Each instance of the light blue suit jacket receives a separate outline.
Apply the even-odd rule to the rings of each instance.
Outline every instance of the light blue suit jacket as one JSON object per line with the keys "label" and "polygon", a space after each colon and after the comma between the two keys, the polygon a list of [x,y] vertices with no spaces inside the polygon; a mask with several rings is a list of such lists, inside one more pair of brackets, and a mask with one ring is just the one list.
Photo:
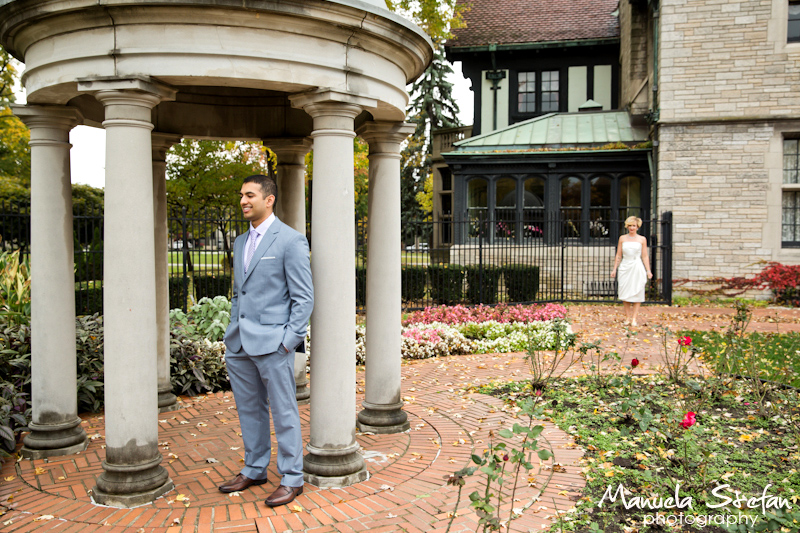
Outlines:
{"label": "light blue suit jacket", "polygon": [[248,233],[238,236],[234,244],[234,279],[231,320],[223,338],[230,357],[243,350],[248,355],[262,355],[285,350],[292,351],[304,340],[313,306],[313,290],[308,243],[305,237],[276,218],[265,233],[255,252],[246,275],[243,266],[244,249]]}

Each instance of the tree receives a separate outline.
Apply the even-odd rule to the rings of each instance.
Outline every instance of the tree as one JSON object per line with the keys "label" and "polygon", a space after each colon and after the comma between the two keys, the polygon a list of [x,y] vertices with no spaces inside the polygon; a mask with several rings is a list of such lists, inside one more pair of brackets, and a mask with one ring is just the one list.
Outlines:
{"label": "tree", "polygon": [[387,7],[392,11],[399,12],[411,19],[427,33],[437,46],[452,37],[452,30],[465,26],[462,15],[469,7],[463,2],[459,3],[458,0],[386,0]]}
{"label": "tree", "polygon": [[417,198],[424,194],[424,184],[431,178],[432,170],[431,160],[432,150],[431,136],[435,129],[459,126],[458,107],[452,97],[452,85],[444,78],[453,71],[445,57],[443,43],[452,36],[452,30],[465,26],[462,15],[468,8],[465,3],[454,0],[385,0],[389,9],[400,12],[412,20],[428,34],[434,43],[434,56],[431,64],[410,89],[411,103],[407,111],[408,120],[417,126],[402,152],[401,192],[403,240],[408,244],[421,233],[409,223],[426,215]]}
{"label": "tree", "polygon": [[[356,219],[366,219],[368,211],[369,162],[368,160],[369,146],[364,140],[359,137],[355,137],[353,142],[354,156],[354,190],[355,204],[354,206]],[[313,178],[313,150],[307,154],[305,159],[306,171],[305,181],[306,187],[306,198],[308,201],[309,195],[309,183]]]}
{"label": "tree", "polygon": [[29,205],[30,163],[29,132],[27,128],[11,111],[10,104],[15,101],[14,88],[18,78],[18,72],[13,59],[6,50],[0,47],[0,195],[6,202],[12,202],[16,205]]}
{"label": "tree", "polygon": [[446,77],[452,70],[444,55],[443,44],[435,50],[433,61],[420,78],[412,85],[410,93],[412,101],[407,111],[408,118],[416,127],[401,154],[402,161],[401,190],[403,239],[408,245],[415,237],[423,235],[409,222],[422,218],[425,214],[418,201],[418,195],[425,195],[424,184],[430,180],[432,185],[432,132],[437,129],[461,126],[457,116],[459,109],[452,96],[452,84],[446,81]]}
{"label": "tree", "polygon": [[[276,155],[260,143],[252,143],[183,139],[181,143],[174,145],[167,155],[167,202],[173,217],[179,217],[184,209],[192,213],[202,210],[217,222],[212,230],[222,234],[223,245],[229,264],[233,264],[229,238],[230,217],[224,216],[238,205],[241,180],[250,174],[264,174],[275,178]],[[191,259],[188,250],[188,231],[184,228],[172,228],[183,242],[186,258]]]}

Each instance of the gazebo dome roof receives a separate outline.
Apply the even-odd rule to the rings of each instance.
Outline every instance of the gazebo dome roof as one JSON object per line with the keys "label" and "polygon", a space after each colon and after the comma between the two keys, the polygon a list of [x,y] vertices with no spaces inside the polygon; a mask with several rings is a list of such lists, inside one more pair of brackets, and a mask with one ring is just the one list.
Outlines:
{"label": "gazebo dome roof", "polygon": [[165,86],[175,98],[165,98],[153,112],[156,131],[199,137],[252,138],[295,137],[310,134],[310,116],[292,107],[288,96],[316,90],[331,90],[376,102],[374,107],[364,107],[374,120],[403,121],[408,100],[406,85],[424,71],[432,57],[432,42],[419,27],[387,9],[383,0],[252,0],[244,4],[230,0],[150,0],[143,2],[108,0],[99,5],[93,0],[51,0],[44,4],[39,0],[0,0],[0,40],[7,50],[27,65],[23,80],[29,104],[68,105],[79,108],[87,124],[100,125],[103,107],[91,96],[93,81],[129,80]]}

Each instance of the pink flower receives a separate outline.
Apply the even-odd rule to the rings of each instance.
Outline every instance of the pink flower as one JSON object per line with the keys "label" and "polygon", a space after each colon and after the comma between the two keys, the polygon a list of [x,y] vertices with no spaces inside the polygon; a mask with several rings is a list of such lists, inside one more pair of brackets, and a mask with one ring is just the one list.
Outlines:
{"label": "pink flower", "polygon": [[540,397],[542,396],[542,390],[540,389],[536,389],[535,394],[535,396]]}
{"label": "pink flower", "polygon": [[631,366],[632,368],[636,368],[640,363],[638,359],[636,358],[635,358],[631,360]]}
{"label": "pink flower", "polygon": [[696,423],[696,413],[692,412],[687,412],[684,418],[680,424],[685,430],[692,426]]}
{"label": "pink flower", "polygon": [[685,336],[683,337],[679,337],[678,340],[678,344],[681,346],[687,346],[691,345],[692,341],[692,340],[689,336]]}

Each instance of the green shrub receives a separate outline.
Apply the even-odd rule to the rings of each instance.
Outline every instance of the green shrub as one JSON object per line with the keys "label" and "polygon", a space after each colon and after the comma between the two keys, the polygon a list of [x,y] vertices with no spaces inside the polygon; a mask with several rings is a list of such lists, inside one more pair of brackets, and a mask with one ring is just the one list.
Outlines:
{"label": "green shrub", "polygon": [[104,261],[103,246],[103,241],[99,226],[94,229],[92,240],[85,252],[76,234],[74,234],[75,279],[76,282],[80,282],[94,280],[103,280],[103,265]]}
{"label": "green shrub", "polygon": [[534,301],[538,292],[540,275],[538,266],[533,266],[517,264],[506,265],[501,268],[505,283],[506,290],[509,302],[530,302]]}
{"label": "green shrub", "polygon": [[230,386],[224,359],[224,345],[218,342],[214,343],[190,337],[183,328],[173,328],[171,332],[170,349],[170,379],[173,391],[179,394],[195,395],[204,393],[208,391],[229,390]]}
{"label": "green shrub", "polygon": [[362,266],[356,266],[356,305],[360,308],[364,308],[366,303],[366,284],[367,272],[366,267]]}
{"label": "green shrub", "polygon": [[76,316],[102,314],[103,310],[103,290],[101,282],[96,282],[91,286],[83,284],[75,290],[75,308]]}
{"label": "green shrub", "polygon": [[230,322],[231,302],[223,296],[218,296],[212,299],[204,297],[195,305],[190,308],[188,313],[184,313],[181,309],[174,309],[170,311],[170,320],[173,326],[183,330],[183,334],[196,339],[208,339],[212,341],[221,341]]}
{"label": "green shrub", "polygon": [[[224,344],[217,342],[210,342],[195,330],[190,333],[179,325],[171,330],[170,359],[171,382],[176,393],[199,394],[207,391],[226,390],[230,388],[224,364]],[[4,383],[0,381],[0,428],[7,427],[13,431],[26,426],[18,415],[11,417],[17,425],[9,425],[9,420],[2,417],[23,414],[29,421],[31,381],[31,327],[27,324],[7,324],[0,336],[0,373],[17,395],[12,397],[3,392]],[[79,412],[98,412],[104,407],[104,333],[102,316],[95,314],[76,318],[77,394]],[[199,322],[204,328],[213,331],[219,318],[208,318]],[[7,432],[0,429],[0,447],[3,447],[3,436],[8,437]],[[25,398],[25,409],[19,408],[20,398]],[[9,409],[4,409],[3,405],[12,405]],[[218,300],[218,307],[224,307]]]}
{"label": "green shrub", "polygon": [[20,392],[30,393],[31,371],[31,327],[27,324],[6,324],[0,336],[0,375],[2,379],[9,382]]}
{"label": "green shrub", "polygon": [[463,299],[463,293],[464,267],[453,264],[442,264],[428,266],[428,272],[430,283],[430,290],[431,296],[435,303],[448,305],[458,303]]}
{"label": "green shrub", "polygon": [[76,318],[77,389],[78,405],[79,411],[99,412],[102,408],[104,403],[104,342],[103,317],[97,314]]}
{"label": "green shrub", "polygon": [[0,253],[0,318],[7,324],[21,324],[30,322],[31,308],[31,290],[30,267],[27,259],[20,260],[19,251]]}
{"label": "green shrub", "polygon": [[194,283],[195,296],[199,300],[203,298],[214,298],[218,296],[223,296],[228,299],[231,295],[232,283],[232,276],[228,274],[223,274],[201,275],[196,274],[193,279]]}
{"label": "green shrub", "polygon": [[[467,291],[467,301],[472,304],[493,304],[497,303],[497,295],[501,271],[499,268],[491,266],[471,266],[466,267]],[[483,283],[483,293],[481,296],[481,276]]]}
{"label": "green shrub", "polygon": [[31,411],[28,400],[28,394],[17,389],[14,384],[6,381],[0,381],[0,457],[8,457],[15,451],[20,433],[26,430],[31,417]]}
{"label": "green shrub", "polygon": [[192,299],[188,293],[189,285],[189,278],[177,277],[170,277],[168,281],[169,293],[169,305],[170,309],[179,308],[184,308],[184,305],[190,305]]}
{"label": "green shrub", "polygon": [[406,302],[422,300],[425,296],[427,267],[406,266],[402,268],[401,278],[402,298]]}

